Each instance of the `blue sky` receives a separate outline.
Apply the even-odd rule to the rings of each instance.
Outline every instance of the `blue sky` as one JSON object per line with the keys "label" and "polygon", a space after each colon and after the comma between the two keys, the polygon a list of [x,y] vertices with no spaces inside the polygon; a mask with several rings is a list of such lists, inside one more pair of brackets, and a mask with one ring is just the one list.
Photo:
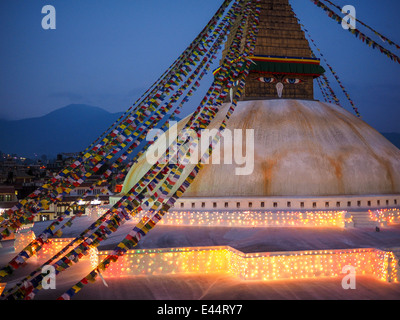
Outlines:
{"label": "blue sky", "polygon": [[[124,111],[166,70],[202,29],[221,4],[223,0],[67,0],[1,0],[0,5],[0,118],[13,119],[41,116],[71,103],[83,103],[101,107],[111,112]],[[373,50],[344,30],[309,0],[290,0],[295,11],[305,25],[331,65],[337,73],[359,109],[365,121],[382,132],[400,132],[400,65],[391,61],[377,50]],[[396,42],[400,44],[400,2],[393,0],[332,0],[340,6],[351,4],[357,9],[357,17]],[[42,6],[52,4],[57,10],[57,30],[42,30]],[[352,109],[337,89],[346,109]],[[210,75],[203,84],[204,91],[211,80]],[[400,56],[400,51],[393,47],[392,52]],[[190,112],[193,105],[189,105],[183,114]],[[361,32],[366,30],[360,25]],[[322,97],[317,93],[316,98]]]}

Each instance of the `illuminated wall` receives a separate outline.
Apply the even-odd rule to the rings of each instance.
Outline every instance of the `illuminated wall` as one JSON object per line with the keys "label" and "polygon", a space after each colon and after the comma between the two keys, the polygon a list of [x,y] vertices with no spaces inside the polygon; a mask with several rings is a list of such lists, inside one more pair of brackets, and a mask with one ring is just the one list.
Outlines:
{"label": "illuminated wall", "polygon": [[20,252],[25,249],[26,246],[34,240],[36,239],[35,233],[33,231],[29,231],[27,232],[17,233],[15,234],[14,247],[15,252],[19,253]]}
{"label": "illuminated wall", "polygon": [[[38,253],[38,258],[42,260],[47,260],[51,258],[67,246],[70,242],[74,240],[73,238],[63,238],[61,239],[53,239],[51,240],[43,246],[42,251],[41,249]],[[90,248],[88,255],[82,258],[85,259],[90,259],[93,268],[97,266],[98,258],[98,249],[96,248]],[[75,247],[71,246],[67,253]],[[63,257],[63,255],[62,254],[59,258]]]}
{"label": "illuminated wall", "polygon": [[[356,268],[356,274],[370,276],[383,281],[397,282],[397,261],[393,253],[372,249],[336,250],[272,253],[259,253],[245,254],[229,247],[209,247],[203,248],[157,249],[131,251],[109,267],[103,275],[107,277],[117,277],[143,275],[181,274],[198,274],[221,273],[229,274],[244,280],[258,280],[267,281],[289,279],[329,278],[343,276],[342,271],[344,266],[352,266]],[[103,251],[99,253],[99,261],[103,260],[111,252]]]}
{"label": "illuminated wall", "polygon": [[[73,238],[64,238],[60,239],[50,239],[47,243],[43,245],[42,249],[35,254],[35,257],[41,261],[46,261],[53,257],[66,247],[70,242],[74,240]],[[31,241],[35,239],[35,234],[31,231],[31,232],[19,234],[16,235],[17,237],[14,243],[14,248],[16,253],[21,252]],[[82,258],[85,259],[90,259],[92,267],[96,267],[98,260],[98,252],[97,248],[91,248],[87,257]],[[74,247],[72,247],[66,252],[68,252]],[[59,258],[63,257],[63,255],[60,255]]]}
{"label": "illuminated wall", "polygon": [[[239,210],[235,211],[221,210],[198,211],[194,210],[190,211],[172,210],[162,218],[164,219],[158,224],[171,225],[200,226],[218,226],[241,227],[337,227],[341,228],[345,227],[348,222],[346,218],[347,211],[282,211],[274,212],[262,210],[246,210],[248,211]],[[101,216],[108,210],[105,206],[86,209],[88,214],[97,217]],[[148,212],[144,211],[140,215],[142,216]],[[138,222],[141,217],[137,217]]]}
{"label": "illuminated wall", "polygon": [[109,210],[111,206],[104,206],[98,205],[96,206],[88,206],[86,209],[86,213],[89,217],[96,218],[96,219],[99,218]]}
{"label": "illuminated wall", "polygon": [[393,225],[394,224],[400,224],[400,209],[382,209],[384,210],[370,211],[369,210],[370,218],[372,221],[376,221],[383,224]]}
{"label": "illuminated wall", "polygon": [[217,226],[240,227],[337,227],[341,228],[345,227],[346,217],[346,212],[342,211],[294,212],[273,212],[251,211],[241,211],[209,212],[205,211],[195,212],[173,211],[166,214],[160,224],[169,225],[204,226]]}
{"label": "illuminated wall", "polygon": [[[256,253],[246,254],[232,248],[224,246],[218,247],[205,247],[135,250],[129,251],[115,263],[111,264],[109,268],[103,273],[104,277],[118,277],[144,275],[199,274],[223,273],[235,276],[242,280],[253,280],[262,281],[328,278],[343,276],[342,270],[346,266],[355,267],[357,275],[363,275],[389,282],[398,282],[398,261],[393,252],[370,249],[330,250],[270,253]],[[55,239],[47,243],[37,255],[39,259],[47,261],[70,243],[74,239]],[[85,259],[90,259],[92,268],[96,268],[99,263],[112,253],[111,251],[99,251],[93,248]],[[24,238],[20,237],[20,242]]]}

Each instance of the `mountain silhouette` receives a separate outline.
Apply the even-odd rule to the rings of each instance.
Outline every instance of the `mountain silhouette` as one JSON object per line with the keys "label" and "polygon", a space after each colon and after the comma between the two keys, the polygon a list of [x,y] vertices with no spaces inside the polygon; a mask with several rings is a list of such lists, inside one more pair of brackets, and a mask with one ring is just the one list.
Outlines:
{"label": "mountain silhouette", "polygon": [[40,156],[44,154],[48,156],[54,156],[60,153],[80,152],[86,148],[116,120],[120,117],[122,113],[110,113],[101,108],[87,105],[77,104],[72,104],[52,112],[42,117],[11,121],[5,120],[0,120],[0,150],[5,153],[28,157]]}

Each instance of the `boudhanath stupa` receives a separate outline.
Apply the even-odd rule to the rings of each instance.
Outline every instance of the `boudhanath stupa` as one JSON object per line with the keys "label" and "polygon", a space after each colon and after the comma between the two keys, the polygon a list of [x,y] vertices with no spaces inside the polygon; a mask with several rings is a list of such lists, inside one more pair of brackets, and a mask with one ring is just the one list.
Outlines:
{"label": "boudhanath stupa", "polygon": [[[127,113],[75,161],[0,221],[0,240],[16,229],[15,256],[11,252],[11,246],[0,249],[0,287],[3,299],[84,299],[155,300],[326,299],[349,299],[400,298],[399,274],[400,238],[400,150],[359,117],[338,104],[316,100],[314,91],[328,72],[311,48],[305,33],[288,0],[226,0],[205,29],[160,79]],[[17,231],[50,202],[56,202],[102,167],[106,159],[114,159],[113,164],[101,177],[108,182],[115,176],[120,187],[106,206],[85,207],[85,196],[77,204],[79,211],[72,217],[68,211],[56,222],[36,224],[25,233]],[[220,67],[214,70],[214,81],[197,110],[170,126],[163,122],[169,116],[174,119],[176,112],[192,95],[219,48],[223,48]],[[213,144],[206,144],[208,154],[195,154],[193,163],[187,159],[197,144],[185,144],[186,138],[174,136],[188,128],[199,138],[205,129],[215,133],[209,137]],[[57,277],[57,290],[43,290],[43,267],[52,267]],[[166,154],[155,152],[162,150],[167,140],[168,155],[182,152],[183,163],[162,162]],[[141,148],[150,128],[162,129],[163,134]],[[341,279],[357,274],[357,290],[351,291]],[[158,155],[154,162],[149,161],[149,154]],[[218,150],[222,151],[216,159],[212,158]]]}
{"label": "boudhanath stupa", "polygon": [[[261,3],[260,26],[251,67],[241,99],[226,128],[232,132],[239,129],[243,132],[242,145],[246,144],[244,135],[247,130],[254,130],[254,161],[251,174],[237,175],[238,163],[226,164],[222,158],[219,164],[205,165],[197,177],[180,200],[174,205],[174,210],[189,211],[222,211],[226,210],[245,211],[275,210],[286,211],[298,210],[343,211],[365,211],[400,206],[400,151],[374,129],[359,118],[335,104],[324,103],[314,99],[314,80],[326,72],[313,54],[304,33],[287,0],[263,1]],[[127,175],[122,192],[126,193],[144,176],[151,167],[144,155]],[[217,129],[230,105],[228,101],[222,106],[221,111],[206,129]],[[188,120],[189,116],[178,125],[178,132]],[[183,175],[187,176],[194,166],[188,167]],[[220,149],[225,150],[223,139]]]}

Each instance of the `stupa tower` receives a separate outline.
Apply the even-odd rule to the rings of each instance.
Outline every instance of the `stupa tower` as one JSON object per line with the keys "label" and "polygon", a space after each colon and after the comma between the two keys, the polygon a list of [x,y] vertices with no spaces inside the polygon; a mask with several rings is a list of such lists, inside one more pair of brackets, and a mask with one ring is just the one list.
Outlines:
{"label": "stupa tower", "polygon": [[[256,63],[251,65],[251,71],[246,83],[245,91],[242,100],[266,99],[270,98],[303,99],[314,100],[313,79],[326,71],[320,65],[320,61],[314,58],[311,49],[288,1],[289,0],[261,0],[261,8],[259,29],[255,51],[252,60]],[[225,60],[226,52],[236,33],[232,32],[229,37],[223,55]]]}

